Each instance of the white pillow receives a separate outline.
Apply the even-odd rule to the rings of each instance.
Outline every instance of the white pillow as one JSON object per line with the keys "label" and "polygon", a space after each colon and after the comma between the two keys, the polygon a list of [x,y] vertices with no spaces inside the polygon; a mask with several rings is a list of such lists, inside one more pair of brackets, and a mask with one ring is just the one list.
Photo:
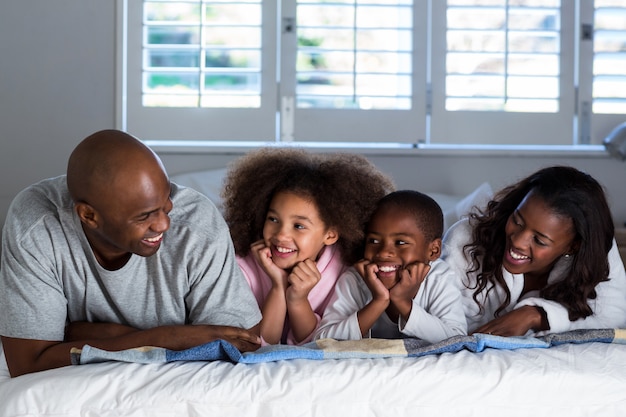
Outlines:
{"label": "white pillow", "polygon": [[227,170],[227,168],[222,168],[218,169],[208,170],[171,175],[170,180],[175,183],[180,185],[194,189],[205,195],[213,202],[220,211],[222,211],[222,203],[220,195]]}
{"label": "white pillow", "polygon": [[474,207],[484,208],[493,196],[493,192],[489,183],[485,182],[480,185],[468,195],[462,196],[457,196],[448,194],[432,193],[426,193],[430,196],[441,206],[444,216],[444,232],[452,225],[463,217],[468,215]]}

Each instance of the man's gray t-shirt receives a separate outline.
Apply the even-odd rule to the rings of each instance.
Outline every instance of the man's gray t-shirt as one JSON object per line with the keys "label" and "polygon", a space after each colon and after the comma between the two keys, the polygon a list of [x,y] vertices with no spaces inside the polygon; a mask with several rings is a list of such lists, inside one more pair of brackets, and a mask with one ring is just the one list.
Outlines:
{"label": "man's gray t-shirt", "polygon": [[197,324],[226,325],[247,328],[255,326],[262,318],[257,304],[235,260],[233,245],[225,222],[213,203],[196,191],[172,184],[173,208],[169,214],[170,225],[156,254],[149,257],[133,255],[125,266],[115,271],[107,271],[99,265],[85,236],[68,191],[64,175],[34,184],[20,193],[11,204],[2,235],[2,260],[0,268],[0,336],[57,341],[63,340],[65,325],[69,322],[81,321],[118,323],[142,329],[168,325]]}

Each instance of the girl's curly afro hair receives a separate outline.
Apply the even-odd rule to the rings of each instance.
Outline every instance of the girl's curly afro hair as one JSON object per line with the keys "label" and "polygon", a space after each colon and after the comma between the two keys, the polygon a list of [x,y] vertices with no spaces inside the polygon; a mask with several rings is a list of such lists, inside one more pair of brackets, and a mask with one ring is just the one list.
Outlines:
{"label": "girl's curly afro hair", "polygon": [[242,257],[248,254],[252,243],[262,238],[262,232],[268,209],[273,196],[280,191],[287,191],[311,200],[318,209],[320,217],[327,227],[334,227],[339,233],[338,243],[344,263],[351,264],[362,258],[365,225],[379,200],[394,189],[392,180],[376,168],[371,162],[361,155],[344,153],[330,154],[317,154],[294,148],[264,148],[247,154],[233,162],[228,170],[222,192],[225,219],[230,229],[236,253]]}

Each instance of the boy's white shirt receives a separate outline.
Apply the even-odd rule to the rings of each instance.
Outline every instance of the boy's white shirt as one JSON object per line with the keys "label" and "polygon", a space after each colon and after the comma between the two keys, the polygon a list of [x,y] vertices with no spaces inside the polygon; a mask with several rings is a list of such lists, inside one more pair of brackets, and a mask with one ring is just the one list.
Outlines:
{"label": "boy's white shirt", "polygon": [[[392,338],[413,337],[434,343],[456,335],[466,335],[466,323],[458,280],[453,271],[443,260],[439,259],[432,262],[430,271],[425,278],[413,300],[412,310],[407,321],[399,319],[397,323],[391,321],[385,312],[381,315],[369,333],[372,338]],[[356,269],[351,268],[338,279],[335,289],[335,293],[324,313],[320,326],[315,335],[315,339],[330,338],[341,340],[357,340],[362,339],[357,313],[372,300],[371,292]]]}

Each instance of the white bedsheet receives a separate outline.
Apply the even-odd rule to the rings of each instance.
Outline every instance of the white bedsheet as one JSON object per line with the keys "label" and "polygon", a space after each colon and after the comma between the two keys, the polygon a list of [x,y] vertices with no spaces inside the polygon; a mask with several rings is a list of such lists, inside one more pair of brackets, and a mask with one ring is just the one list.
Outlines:
{"label": "white bedsheet", "polygon": [[544,349],[521,349],[513,351],[490,349],[480,353],[466,351],[414,358],[322,360],[291,360],[250,365],[224,362],[184,362],[148,365],[113,362],[61,368],[10,379],[5,369],[0,376],[0,416],[263,416],[338,416],[342,417],[389,416],[569,416],[626,416],[626,345],[598,343],[570,344]]}

